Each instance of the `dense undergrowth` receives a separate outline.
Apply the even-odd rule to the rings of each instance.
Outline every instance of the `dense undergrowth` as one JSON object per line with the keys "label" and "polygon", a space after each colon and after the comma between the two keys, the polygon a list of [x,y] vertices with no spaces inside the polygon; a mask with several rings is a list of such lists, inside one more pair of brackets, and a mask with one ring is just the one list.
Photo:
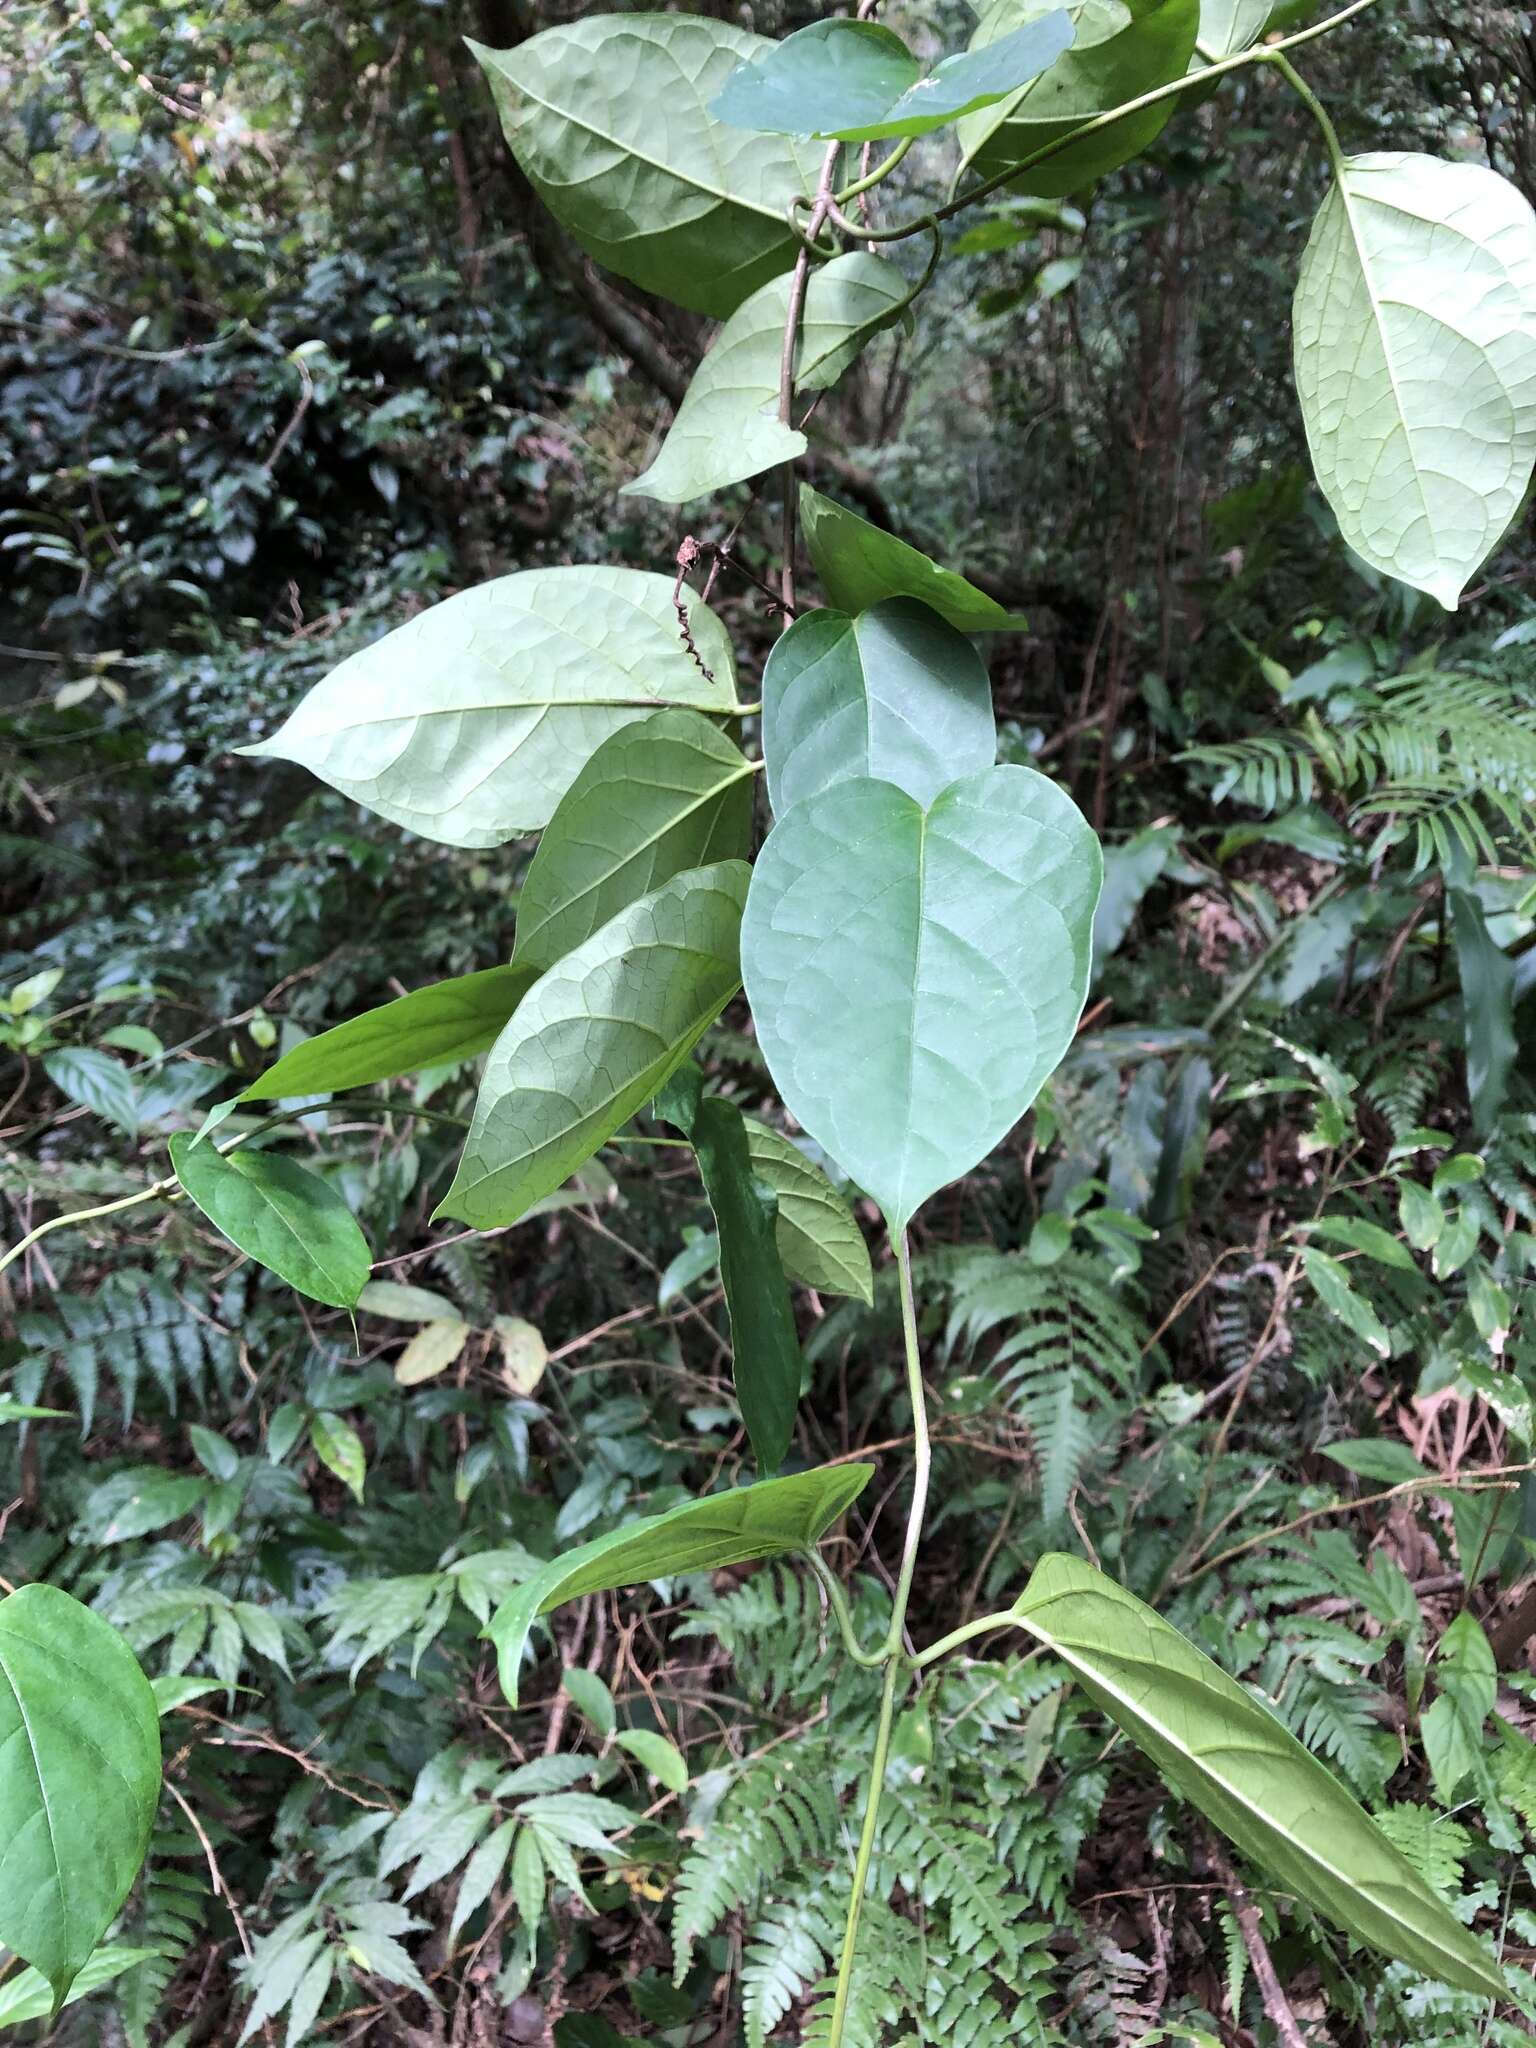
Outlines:
{"label": "dense undergrowth", "polygon": [[[924,1637],[1010,1598],[1043,1548],[1090,1555],[1270,1701],[1508,1960],[1536,1954],[1536,1513],[1536,1099],[1529,1054],[1536,727],[1527,536],[1516,533],[1494,586],[1453,622],[1350,568],[1296,467],[1297,430],[1263,395],[1281,346],[1264,340],[1221,446],[1120,433],[1134,384],[1144,424],[1162,418],[1164,342],[1188,422],[1234,344],[1223,310],[1189,287],[1180,238],[1240,232],[1242,205],[1201,185],[1199,115],[1095,201],[1078,282],[1072,223],[977,249],[983,285],[880,353],[828,444],[857,451],[919,391],[934,408],[857,487],[1030,603],[1032,628],[993,663],[1006,748],[1068,779],[1109,848],[1093,995],[1072,1052],[1032,1114],[987,1165],[924,1212],[915,1265],[937,1439],[936,1510],[912,1613]],[[554,1620],[519,1708],[506,1706],[480,1629],[491,1603],[555,1548],[743,1469],[707,1205],[667,1151],[621,1144],[538,1216],[489,1236],[431,1226],[475,1091],[467,1066],[313,1110],[314,1161],[362,1218],[393,1288],[357,1319],[298,1301],[172,1205],[48,1236],[0,1280],[0,1575],[67,1586],[127,1633],[165,1706],[166,1788],[147,1869],[112,1938],[121,1972],[54,2023],[59,2043],[354,2042],[708,2042],[790,2040],[829,1966],[849,1887],[849,1796],[866,1752],[872,1681],[839,1658],[813,1581],[769,1566],[586,1600]],[[571,280],[543,275],[461,94],[450,19],[419,30],[386,6],[280,45],[254,7],[194,10],[217,105],[180,123],[76,24],[56,87],[22,76],[52,28],[37,10],[8,59],[35,205],[6,216],[0,398],[25,428],[0,444],[8,589],[0,609],[0,1193],[13,1239],[56,1210],[108,1204],[165,1173],[165,1139],[302,1036],[419,984],[506,958],[525,854],[455,852],[397,833],[322,789],[229,759],[354,644],[477,575],[595,552],[595,505],[644,448],[659,406]],[[992,1648],[946,1669],[899,1722],[855,2000],[864,2039],[956,2044],[1277,2041],[1270,1971],[1307,2042],[1516,2042],[1536,2026],[1372,1960],[1250,1882],[1046,1658]],[[801,1333],[814,1382],[791,1460],[890,1459],[847,1525],[844,1564],[873,1615],[894,1568],[906,1412],[893,1275],[878,1265],[868,1301],[810,1298]],[[182,72],[170,10],[120,3],[97,23],[161,93]],[[1062,447],[1093,451],[1059,537],[999,542]],[[702,1048],[714,1086],[754,1111],[771,1095],[743,1019],[729,1011]],[[1029,294],[1037,378],[993,351],[986,292]],[[649,512],[603,540],[612,555],[666,568],[683,533]],[[740,645],[762,658],[776,621],[748,575],[718,598]],[[449,1368],[419,1381],[407,1353],[434,1312],[473,1329]],[[1396,29],[1394,47],[1454,101],[1444,38]],[[1153,531],[1148,478],[1181,468],[1178,518]],[[1256,104],[1254,148],[1285,162],[1289,131]],[[1360,71],[1361,125],[1403,119]],[[1014,451],[976,456],[971,399]],[[0,1975],[0,2025],[37,2023]],[[260,146],[228,114],[261,98]],[[8,1425],[5,1401],[62,1411]]]}

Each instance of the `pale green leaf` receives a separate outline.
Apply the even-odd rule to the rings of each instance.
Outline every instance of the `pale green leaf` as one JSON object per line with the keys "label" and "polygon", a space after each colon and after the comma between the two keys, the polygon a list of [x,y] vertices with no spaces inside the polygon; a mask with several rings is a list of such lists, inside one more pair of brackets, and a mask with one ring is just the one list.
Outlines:
{"label": "pale green leaf", "polygon": [[775,644],[764,669],[762,731],[771,803],[777,815],[836,781],[862,776],[891,782],[925,806],[954,780],[992,766],[998,746],[987,669],[968,638],[918,599],[891,598],[854,617],[829,609],[804,613]]}
{"label": "pale green leaf", "polygon": [[487,1632],[497,1647],[502,1688],[515,1706],[522,1655],[534,1620],[567,1601],[590,1593],[643,1584],[661,1577],[709,1570],[811,1548],[861,1493],[875,1469],[870,1464],[853,1463],[808,1471],[685,1503],[665,1513],[629,1523],[549,1562],[496,1610]]}
{"label": "pale green leaf", "polygon": [[1042,1559],[1013,1612],[1021,1626],[1067,1665],[1089,1696],[1145,1752],[1168,1780],[1274,1880],[1359,1938],[1439,1980],[1487,1995],[1502,1995],[1501,1976],[1482,1946],[1435,1895],[1322,1763],[1311,1756],[1272,1713],[1148,1607],[1078,1558],[1053,1554]]}
{"label": "pale green leaf", "polygon": [[[54,2008],[53,1991],[41,1973],[29,1966],[6,1976],[0,1984],[0,2030],[18,2027],[29,2022],[49,2018]],[[97,1949],[75,1978],[64,2003],[65,2008],[116,1979],[138,1963],[162,1955],[162,1950],[113,1945]]]}
{"label": "pale green leaf", "polygon": [[287,1156],[243,1146],[224,1155],[209,1140],[197,1145],[189,1133],[176,1133],[169,1141],[170,1156],[180,1185],[192,1202],[234,1245],[303,1294],[331,1306],[354,1307],[369,1276],[372,1254],[350,1210],[329,1184]]}
{"label": "pale green leaf", "polygon": [[370,1281],[363,1289],[357,1304],[360,1309],[398,1321],[419,1324],[454,1318],[458,1312],[445,1296],[418,1286],[392,1281]]}
{"label": "pale green leaf", "polygon": [[1200,0],[1196,59],[1190,69],[1195,69],[1252,47],[1264,35],[1275,0]]}
{"label": "pale green leaf", "polygon": [[828,603],[852,615],[867,610],[887,597],[917,597],[964,633],[1023,630],[1028,620],[1011,612],[953,571],[940,567],[916,548],[806,485],[800,486],[800,518],[805,541]]}
{"label": "pale green leaf", "polygon": [[1009,94],[1052,64],[1072,40],[1071,22],[1059,9],[1032,22],[989,47],[944,58],[925,78],[907,46],[891,31],[874,22],[833,18],[810,24],[738,68],[710,109],[719,119],[752,130],[859,141],[924,135]]}
{"label": "pale green leaf", "polygon": [[39,1583],[23,1586],[0,1602],[0,1940],[39,1972],[58,2006],[87,1965],[127,1895],[147,1849],[159,1795],[161,1756],[157,1705],[148,1682],[125,1642],[108,1623],[59,1589]]}
{"label": "pale green leaf", "polygon": [[349,1422],[333,1412],[324,1411],[313,1414],[310,1424],[311,1443],[319,1459],[348,1489],[361,1504],[363,1499],[366,1474],[366,1455],[361,1439]]}
{"label": "pale green leaf", "polygon": [[[1200,0],[1067,0],[1076,36],[1072,47],[1041,76],[1005,100],[966,117],[958,127],[962,152],[970,168],[988,177],[1049,147],[1066,144],[1034,169],[1023,169],[1009,188],[1051,198],[1075,193],[1146,149],[1171,117],[1176,100],[1159,101],[1074,141],[1067,141],[1085,122],[1186,74],[1194,54]],[[971,44],[980,50],[1049,12],[1054,0],[998,0],[981,18]]]}
{"label": "pale green leaf", "polygon": [[748,855],[751,845],[753,768],[730,738],[693,711],[664,711],[621,729],[600,746],[562,798],[530,864],[519,902],[515,965],[542,973],[626,907],[687,869]]}
{"label": "pale green leaf", "polygon": [[1477,1620],[1465,1609],[1452,1620],[1440,1640],[1433,1669],[1438,1696],[1420,1718],[1420,1730],[1438,1798],[1450,1806],[1466,1780],[1484,1771],[1483,1727],[1495,1704],[1498,1686],[1497,1666],[1487,1637]]}
{"label": "pale green leaf", "polygon": [[617,567],[581,566],[527,571],[494,580],[444,600],[345,660],[310,691],[272,738],[240,752],[295,761],[384,818],[430,839],[461,847],[487,847],[542,829],[587,760],[608,735],[671,703],[722,711],[735,706],[734,659],[722,625],[703,600],[692,599],[688,618],[699,659],[685,646],[674,601],[675,578]]}
{"label": "pale green leaf", "polygon": [[730,128],[708,110],[735,67],[771,45],[734,25],[693,15],[596,14],[552,27],[503,52],[468,44],[488,76],[512,153],[545,206],[594,260],[642,287],[692,310],[724,318],[767,279],[791,267],[799,250],[786,225],[789,202],[816,189],[822,151],[817,145]]}
{"label": "pale green leaf", "polygon": [[1454,610],[1465,585],[1495,547],[1519,507],[1536,461],[1536,217],[1516,187],[1483,166],[1385,151],[1348,158],[1318,213],[1302,261],[1295,295],[1293,329],[1297,388],[1316,475],[1347,543],[1372,567],[1426,592]]}
{"label": "pale green leaf", "polygon": [[452,1185],[437,1211],[481,1229],[515,1221],[537,1200],[557,1187],[648,1100],[695,1044],[739,986],[739,931],[749,871],[742,862],[728,861],[685,872],[623,910],[549,970],[526,996],[487,1061],[465,1150]]}
{"label": "pale green leaf", "polygon": [[418,1385],[435,1378],[458,1360],[470,1336],[470,1326],[455,1315],[423,1324],[395,1361],[394,1376],[396,1384],[407,1387]]}
{"label": "pale green leaf", "polygon": [[1326,1253],[1308,1244],[1302,1254],[1304,1269],[1322,1305],[1381,1357],[1390,1356],[1391,1344],[1389,1333],[1367,1298],[1353,1288],[1346,1266]]}
{"label": "pale green leaf", "polygon": [[1070,1044],[1085,997],[1101,862],[1096,839],[1068,796],[1036,771],[1006,765],[954,783],[926,810],[894,785],[863,778],[840,782],[795,806],[773,828],[754,869],[743,933],[743,966],[760,1042],[781,1096],[802,1126],[881,1205],[893,1229],[903,1227],[926,1197],[975,1167],[1023,1114]]}
{"label": "pale green leaf", "polygon": [[537,974],[521,964],[500,966],[423,987],[321,1033],[293,1048],[249,1085],[240,1099],[266,1100],[339,1092],[441,1065],[462,1062],[490,1048]]}
{"label": "pale green leaf", "polygon": [[616,1742],[637,1759],[645,1769],[667,1789],[679,1795],[686,1791],[689,1780],[688,1766],[683,1755],[667,1737],[654,1731],[635,1729],[618,1731]]}
{"label": "pale green leaf", "polygon": [[[746,479],[806,452],[805,433],[778,418],[782,354],[791,285],[787,275],[765,284],[729,318],[697,369],[655,461],[622,491],[678,505]],[[906,280],[893,263],[857,250],[813,270],[806,289],[796,364],[795,389],[801,392],[829,387],[871,338],[898,314],[909,295]]]}
{"label": "pale green leaf", "polygon": [[776,1237],[786,1272],[794,1282],[825,1294],[850,1296],[872,1304],[873,1278],[868,1246],[849,1205],[824,1174],[792,1140],[750,1116],[744,1119],[753,1172],[777,1197]]}

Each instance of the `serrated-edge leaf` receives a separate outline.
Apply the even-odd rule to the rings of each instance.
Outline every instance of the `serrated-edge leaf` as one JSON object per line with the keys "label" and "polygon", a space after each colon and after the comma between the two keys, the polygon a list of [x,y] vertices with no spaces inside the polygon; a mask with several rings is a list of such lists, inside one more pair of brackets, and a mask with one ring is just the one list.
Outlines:
{"label": "serrated-edge leaf", "polygon": [[1092,1699],[1139,1745],[1169,1780],[1272,1877],[1366,1942],[1435,1978],[1486,1995],[1503,1996],[1502,1978],[1476,1938],[1458,1922],[1349,1794],[1276,1717],[1154,1611],[1080,1559],[1056,1553],[1041,1560],[1013,1611],[1018,1623],[1066,1664]]}

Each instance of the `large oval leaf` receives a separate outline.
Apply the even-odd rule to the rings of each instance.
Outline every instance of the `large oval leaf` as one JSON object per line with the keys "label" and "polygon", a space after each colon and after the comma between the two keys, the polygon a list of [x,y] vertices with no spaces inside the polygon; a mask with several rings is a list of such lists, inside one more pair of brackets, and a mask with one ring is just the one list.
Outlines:
{"label": "large oval leaf", "polygon": [[643,1584],[660,1577],[710,1570],[811,1548],[862,1492],[875,1468],[867,1463],[851,1463],[799,1473],[689,1502],[660,1515],[637,1520],[566,1553],[547,1564],[497,1609],[486,1632],[497,1646],[501,1683],[508,1699],[516,1705],[522,1654],[534,1620],[565,1602],[590,1593]]}
{"label": "large oval leaf", "polygon": [[1025,629],[1027,620],[1002,606],[955,572],[942,568],[913,546],[804,484],[799,499],[801,523],[810,555],[829,604],[849,613],[863,612],[887,597],[907,595],[921,600],[966,634]]}
{"label": "large oval leaf", "polygon": [[371,1253],[353,1215],[337,1193],[317,1175],[280,1153],[259,1151],[248,1145],[224,1154],[210,1141],[197,1142],[185,1131],[170,1137],[170,1155],[180,1186],[198,1209],[237,1247],[300,1292],[329,1306],[354,1307],[370,1275]]}
{"label": "large oval leaf", "polygon": [[1536,216],[1516,188],[1486,168],[1414,154],[1374,153],[1348,159],[1319,211],[1301,263],[1294,305],[1295,374],[1314,469],[1346,541],[1371,566],[1435,596],[1448,610],[1499,540],[1520,505],[1536,461]]}
{"label": "large oval leaf", "polygon": [[789,1137],[748,1116],[744,1120],[753,1173],[772,1190],[777,1200],[776,1236],[785,1271],[796,1283],[826,1294],[851,1296],[867,1303],[873,1302],[873,1274],[867,1245],[849,1204],[823,1173]]}
{"label": "large oval leaf", "polygon": [[921,136],[1008,95],[1047,68],[1072,42],[1072,25],[1060,7],[985,48],[946,57],[924,78],[916,60],[898,35],[874,22],[835,18],[809,24],[737,70],[711,108],[718,118],[737,126],[791,135],[812,134],[852,141]]}
{"label": "large oval leaf", "polygon": [[1067,794],[1033,770],[1007,765],[955,782],[926,809],[892,784],[866,779],[844,780],[793,807],[773,828],[754,868],[742,940],[744,974],[762,1050],[785,1103],[808,1132],[879,1202],[894,1230],[902,1228],[925,1198],[974,1167],[1022,1115],[1069,1045],[1087,992],[1093,914],[1103,871],[1097,840]]}
{"label": "large oval leaf", "polygon": [[519,902],[515,964],[541,972],[585,940],[627,905],[689,868],[747,856],[751,849],[753,766],[729,738],[699,714],[668,710],[626,727],[603,743],[561,800],[530,865]]}
{"label": "large oval leaf", "polygon": [[586,761],[609,734],[671,703],[724,711],[735,707],[734,659],[724,628],[708,606],[694,598],[689,618],[699,660],[684,645],[674,602],[674,578],[622,568],[585,566],[529,571],[501,578],[448,598],[344,661],[311,690],[272,738],[241,752],[293,760],[395,824],[443,844],[484,848],[542,828]]}
{"label": "large oval leaf", "polygon": [[246,1088],[242,1100],[264,1100],[336,1092],[469,1059],[490,1048],[538,972],[528,965],[501,966],[431,984],[320,1033],[285,1054]]}
{"label": "large oval leaf", "polygon": [[1308,1753],[1272,1713],[1146,1605],[1078,1558],[1051,1554],[1040,1561],[1014,1611],[1018,1623],[1068,1665],[1091,1698],[1151,1758],[1167,1779],[1280,1884],[1371,1945],[1442,1981],[1489,1996],[1505,1994],[1494,1962],[1325,1767]]}
{"label": "large oval leaf", "polygon": [[738,65],[769,46],[765,39],[729,24],[693,15],[600,14],[553,27],[504,52],[468,44],[488,75],[512,152],[543,203],[596,261],[646,289],[693,310],[724,318],[768,278],[792,266],[799,246],[788,231],[786,212],[793,198],[815,192],[822,151],[815,145],[729,127],[708,113],[709,104]]}
{"label": "large oval leaf", "polygon": [[[958,128],[963,156],[974,170],[989,176],[1067,138],[1087,120],[1186,74],[1195,51],[1200,0],[1067,0],[1075,31],[1075,44],[1048,71],[1008,99],[967,117]],[[1176,101],[1169,97],[1083,137],[1032,169],[1020,171],[1016,189],[1046,197],[1072,195],[1149,147],[1171,116]],[[997,0],[980,21],[971,46],[979,50],[1047,12],[1053,0]]]}
{"label": "large oval leaf", "polygon": [[[678,504],[746,479],[806,452],[806,435],[778,419],[782,353],[792,283],[786,275],[764,285],[729,318],[697,370],[655,462],[621,492]],[[908,297],[907,281],[893,264],[858,250],[813,271],[807,284],[798,349],[795,383],[799,392],[830,386],[874,334],[896,317]]]}
{"label": "large oval leaf", "polygon": [[728,861],[685,872],[629,906],[547,971],[521,1004],[487,1060],[468,1139],[453,1183],[437,1212],[481,1228],[516,1222],[533,1203],[556,1188],[657,1091],[739,987],[739,930],[749,871],[743,862]]}
{"label": "large oval leaf", "polygon": [[909,597],[883,601],[855,617],[830,609],[806,613],[776,642],[763,672],[763,743],[770,796],[776,815],[837,780],[859,775],[892,782],[925,806],[953,780],[991,766],[996,756],[996,731],[987,670],[971,641],[926,605]]}
{"label": "large oval leaf", "polygon": [[0,1600],[0,1941],[42,1974],[60,2004],[123,1903],[143,1861],[158,1801],[161,1755],[156,1699],[131,1651],[110,1625],[59,1589],[33,1583]]}

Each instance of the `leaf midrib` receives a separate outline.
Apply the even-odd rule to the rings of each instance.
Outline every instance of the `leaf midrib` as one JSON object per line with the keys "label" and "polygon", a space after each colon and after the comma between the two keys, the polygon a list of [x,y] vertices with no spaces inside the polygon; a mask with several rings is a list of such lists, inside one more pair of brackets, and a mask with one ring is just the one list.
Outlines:
{"label": "leaf midrib", "polygon": [[14,1701],[19,1725],[26,1740],[28,1754],[37,1786],[39,1803],[44,1817],[54,1875],[51,1886],[57,1894],[65,1952],[69,1950],[69,1901],[62,1879],[63,1867],[40,1755],[21,1690],[6,1661],[4,1651],[0,1647],[0,1673]]}

